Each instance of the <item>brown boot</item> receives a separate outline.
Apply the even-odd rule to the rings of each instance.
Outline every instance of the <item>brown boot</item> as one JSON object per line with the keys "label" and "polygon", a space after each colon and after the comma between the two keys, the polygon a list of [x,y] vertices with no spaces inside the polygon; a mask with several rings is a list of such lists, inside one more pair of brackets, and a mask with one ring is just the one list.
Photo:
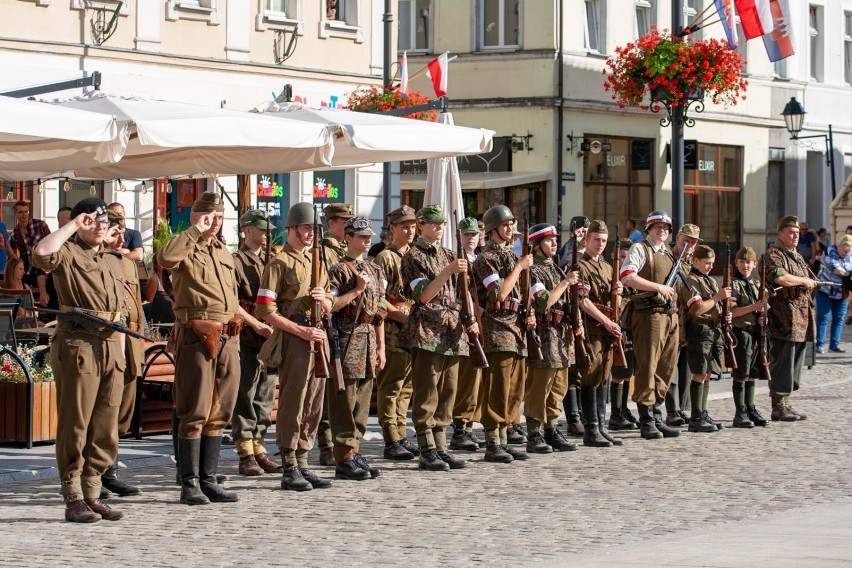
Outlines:
{"label": "brown boot", "polygon": [[788,422],[797,421],[798,417],[792,410],[787,403],[787,396],[772,395],[772,402],[771,421],[783,421]]}
{"label": "brown boot", "polygon": [[91,523],[100,521],[102,517],[91,509],[89,507],[84,500],[79,499],[66,502],[65,517],[66,521],[78,523]]}
{"label": "brown boot", "polygon": [[240,475],[247,476],[259,476],[263,474],[264,470],[257,462],[254,455],[247,455],[239,458],[239,464],[238,471]]}
{"label": "brown boot", "polygon": [[332,447],[323,447],[320,452],[319,463],[323,466],[336,466],[337,462],[335,461],[333,449]]}
{"label": "brown boot", "polygon": [[123,513],[115,509],[113,509],[98,499],[83,499],[88,508],[99,515],[102,519],[110,521],[115,521],[119,520],[123,517]]}
{"label": "brown boot", "polygon": [[269,473],[280,473],[283,469],[281,465],[269,458],[268,454],[264,452],[264,453],[254,455],[254,458],[257,464],[264,472]]}

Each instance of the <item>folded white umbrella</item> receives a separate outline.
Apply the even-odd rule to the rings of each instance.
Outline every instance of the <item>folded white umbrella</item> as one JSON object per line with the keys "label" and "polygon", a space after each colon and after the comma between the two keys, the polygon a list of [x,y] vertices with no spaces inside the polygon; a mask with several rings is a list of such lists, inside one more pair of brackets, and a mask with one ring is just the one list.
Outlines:
{"label": "folded white umbrella", "polygon": [[0,180],[25,180],[41,178],[80,167],[86,168],[101,164],[110,164],[119,161],[127,148],[129,132],[125,125],[120,125],[112,115],[95,114],[43,103],[0,96]]}
{"label": "folded white umbrella", "polygon": [[[455,250],[457,245],[456,236],[457,221],[465,216],[457,157],[440,157],[438,158],[430,158],[427,162],[427,172],[423,206],[432,205],[440,205],[447,215],[447,221],[441,242],[442,246]],[[442,124],[453,125],[453,118],[451,113],[446,112],[439,115],[439,122]]]}
{"label": "folded white umbrella", "polygon": [[75,177],[88,179],[143,178],[216,173],[226,175],[289,171],[295,163],[302,169],[330,166],[333,149],[332,136],[324,126],[300,121],[281,121],[261,114],[188,104],[106,94],[96,92],[83,97],[53,102],[60,107],[78,109],[116,117],[119,123],[128,125],[132,132],[125,155],[120,162],[108,166],[75,168]]}

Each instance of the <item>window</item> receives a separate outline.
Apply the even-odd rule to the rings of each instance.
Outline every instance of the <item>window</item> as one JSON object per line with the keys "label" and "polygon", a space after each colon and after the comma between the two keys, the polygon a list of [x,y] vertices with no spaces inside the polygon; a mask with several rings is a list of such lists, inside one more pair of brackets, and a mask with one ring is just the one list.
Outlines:
{"label": "window", "polygon": [[275,29],[279,30],[283,29],[290,30],[296,29],[300,35],[304,32],[301,11],[301,0],[258,0],[258,12],[256,22],[256,30],[261,31],[269,29]]}
{"label": "window", "polygon": [[743,61],[743,69],[742,73],[747,76],[748,72],[748,68],[747,43],[739,17],[736,18],[737,45],[736,49]]}
{"label": "window", "polygon": [[492,49],[517,48],[520,44],[520,0],[479,0],[477,5],[479,29],[479,47],[483,50]]}
{"label": "window", "polygon": [[219,25],[219,0],[167,0],[166,5],[166,20],[171,21],[175,21],[183,19],[188,20],[206,21],[210,25]]}
{"label": "window", "polygon": [[[683,13],[684,27],[688,26],[695,20],[698,15],[703,13],[702,4],[702,0],[683,0]],[[690,34],[690,37],[696,40],[703,38],[703,30],[700,29]]]}
{"label": "window", "polygon": [[398,5],[399,19],[398,42],[398,51],[419,51],[428,52],[431,46],[432,0],[399,0]]}
{"label": "window", "polygon": [[603,53],[603,35],[604,4],[604,0],[585,0],[585,48],[588,52],[597,53]]}
{"label": "window", "polygon": [[822,68],[823,56],[822,23],[822,10],[820,6],[809,5],[809,26],[808,30],[809,34],[809,75],[812,80],[820,82],[823,80],[823,72]]}
{"label": "window", "polygon": [[773,71],[776,78],[781,79],[787,79],[787,67],[786,58],[781,60],[773,63]]}
{"label": "window", "polygon": [[325,39],[332,37],[351,39],[358,43],[363,42],[363,31],[361,25],[360,0],[318,0],[322,5],[319,37]]}
{"label": "window", "polygon": [[651,31],[651,29],[655,24],[653,0],[635,0],[635,5],[636,25],[635,34],[637,38],[647,34]]}
{"label": "window", "polygon": [[844,28],[844,78],[847,83],[852,84],[852,12],[844,12]]}
{"label": "window", "polygon": [[[105,9],[113,12],[118,6],[119,0],[71,0],[71,9],[81,10],[90,9]],[[128,16],[130,13],[130,7],[131,3],[129,0],[125,0],[122,5],[118,13],[122,16]],[[38,0],[38,5],[48,5],[51,0]]]}

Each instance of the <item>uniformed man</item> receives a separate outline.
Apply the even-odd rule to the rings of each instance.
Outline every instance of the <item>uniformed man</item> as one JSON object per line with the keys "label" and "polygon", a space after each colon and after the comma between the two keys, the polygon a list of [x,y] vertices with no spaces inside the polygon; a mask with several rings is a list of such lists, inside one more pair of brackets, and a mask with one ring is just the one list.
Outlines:
{"label": "uniformed man", "polygon": [[[553,451],[570,451],[576,449],[576,445],[568,443],[560,434],[554,435],[558,430],[547,410],[547,402],[553,395],[554,383],[559,372],[567,369],[574,362],[573,340],[574,332],[568,324],[568,298],[566,294],[568,287],[578,282],[578,274],[573,271],[564,276],[555,265],[554,259],[557,248],[557,231],[553,225],[542,223],[530,227],[529,240],[535,261],[530,271],[531,293],[534,298],[536,332],[541,341],[542,359],[535,361],[527,359],[527,372],[524,399],[524,412],[528,431],[527,451],[533,453],[549,453]],[[544,430],[550,430],[546,439]]]}
{"label": "uniformed man", "polygon": [[[482,399],[480,395],[481,377],[481,369],[475,368],[471,357],[461,357],[459,366],[458,389],[453,409],[453,435],[450,441],[450,448],[454,450],[469,451],[475,451],[485,444],[473,433],[473,423],[481,421]],[[462,247],[465,252],[468,263],[468,272],[470,276],[473,262],[477,256],[475,252],[479,245],[480,233],[478,222],[473,218],[467,217],[458,222],[458,227],[462,241]],[[479,305],[474,305],[475,310],[480,311]],[[474,282],[475,278],[470,277],[469,282]],[[476,292],[473,285],[471,293]]]}
{"label": "uniformed man", "polygon": [[765,325],[765,300],[760,300],[759,282],[750,277],[757,263],[757,254],[750,246],[741,248],[736,254],[736,270],[732,283],[732,295],[735,305],[732,309],[732,331],[737,341],[735,349],[737,368],[733,370],[732,392],[735,405],[735,414],[732,425],[738,428],[752,428],[756,426],[766,427],[767,423],[756,407],[754,398],[755,390],[755,379],[759,377],[758,364],[758,350],[755,340],[755,332],[757,325]]}
{"label": "uniformed man", "polygon": [[499,205],[487,210],[483,216],[484,228],[489,240],[473,266],[479,300],[485,311],[482,316],[483,330],[483,346],[489,365],[483,372],[483,411],[482,422],[486,432],[486,447],[485,460],[501,463],[527,459],[526,452],[508,446],[508,429],[523,397],[523,387],[526,376],[526,326],[535,326],[535,314],[528,314],[523,321],[520,316],[521,298],[519,278],[522,271],[529,270],[533,263],[533,255],[518,256],[511,250],[515,221],[514,216],[507,206]]}
{"label": "uniformed man", "polygon": [[[466,461],[457,458],[448,451],[445,428],[450,423],[456,393],[460,358],[468,355],[469,349],[464,326],[461,321],[455,275],[468,270],[467,259],[457,259],[455,253],[439,245],[446,223],[445,213],[438,205],[429,205],[417,212],[418,237],[402,260],[402,277],[414,306],[401,332],[399,345],[411,351],[413,384],[412,417],[420,450],[419,467],[426,470],[444,471],[466,467]],[[474,322],[467,331],[478,334],[478,325]]]}
{"label": "uniformed man", "polygon": [[172,238],[158,253],[158,262],[172,272],[175,301],[175,377],[174,386],[175,408],[179,419],[178,436],[179,465],[181,476],[181,502],[190,505],[238,501],[237,494],[222,489],[216,478],[223,430],[230,421],[239,384],[239,335],[242,325],[237,298],[234,261],[225,244],[216,237],[224,217],[224,205],[221,195],[204,191],[193,204],[190,215],[190,228]]}
{"label": "uniformed man", "polygon": [[[611,406],[609,425],[609,429],[618,431],[625,430],[634,430],[638,428],[638,421],[631,412],[628,406],[630,382],[634,375],[635,369],[635,359],[631,332],[629,324],[629,312],[628,307],[632,290],[622,287],[621,308],[621,319],[619,323],[622,330],[622,341],[627,367],[613,367],[611,374],[610,396]],[[633,242],[630,238],[622,238],[620,244],[620,260],[623,262]]]}
{"label": "uniformed man", "polygon": [[[334,203],[326,206],[323,211],[328,231],[323,235],[322,244],[324,250],[325,268],[327,272],[341,260],[346,252],[346,246],[344,242],[344,228],[347,221],[355,216],[351,205],[343,203]],[[317,444],[320,449],[320,464],[324,466],[336,466],[333,450],[333,437],[328,418],[328,403],[327,396],[324,392],[323,412],[317,434]]]}
{"label": "uniformed man", "polygon": [[774,287],[782,286],[781,290],[769,298],[768,329],[770,339],[771,377],[770,392],[772,404],[771,420],[788,422],[806,419],[806,415],[794,409],[789,403],[789,398],[793,391],[798,390],[805,353],[806,343],[814,341],[815,333],[815,313],[812,293],[817,285],[804,259],[796,250],[800,238],[798,217],[785,215],[777,224],[777,239],[764,255],[767,283]]}
{"label": "uniformed man", "polygon": [[387,281],[386,301],[396,309],[390,309],[384,325],[385,339],[386,364],[379,372],[377,379],[377,410],[385,445],[383,456],[387,459],[410,460],[419,454],[419,449],[407,439],[407,414],[412,391],[411,362],[410,355],[398,345],[400,332],[411,310],[412,303],[404,285],[401,270],[402,258],[409,249],[416,233],[416,216],[413,208],[404,205],[388,213],[390,243],[376,257],[376,262]]}
{"label": "uniformed man", "polygon": [[709,392],[709,381],[711,374],[721,371],[724,346],[721,327],[722,308],[719,302],[726,302],[731,296],[731,288],[720,288],[715,280],[709,275],[715,261],[715,253],[711,247],[704,245],[697,245],[694,252],[692,267],[688,277],[688,286],[681,287],[679,295],[685,307],[686,321],[686,349],[689,366],[692,377],[690,388],[691,411],[688,429],[691,432],[714,432],[720,429],[707,412],[707,400]]}
{"label": "uniformed man", "polygon": [[[124,310],[127,314],[126,324],[131,330],[142,332],[144,328],[144,316],[142,310],[141,291],[136,264],[120,252],[124,244],[123,235],[125,224],[123,216],[108,210],[109,228],[103,242],[107,254],[119,253],[122,272],[122,292],[124,304]],[[142,339],[125,336],[125,353],[126,363],[124,373],[124,384],[118,418],[118,435],[122,436],[129,431],[133,417],[137,392],[137,379],[141,374],[144,357],[144,344]],[[101,477],[102,489],[101,499],[108,498],[110,491],[122,497],[140,494],[140,489],[121,480],[117,475],[117,463],[113,463]]]}
{"label": "uniformed man", "polygon": [[[56,445],[57,467],[66,508],[66,521],[84,523],[120,519],[123,514],[100,501],[101,476],[115,461],[118,449],[118,420],[125,365],[123,337],[108,328],[100,329],[84,328],[61,316],[51,344],[51,366],[56,377],[57,401],[57,430]],[[108,320],[117,321],[124,317],[123,274],[117,255],[99,254],[108,226],[106,203],[96,198],[86,198],[77,203],[71,211],[72,222],[40,240],[33,250],[33,266],[53,273],[61,311],[69,311],[78,308]]]}
{"label": "uniformed man", "polygon": [[671,219],[665,211],[655,210],[648,215],[645,228],[646,238],[630,247],[620,274],[622,283],[641,292],[634,295],[630,303],[631,311],[630,322],[632,331],[636,364],[633,399],[637,404],[640,416],[640,434],[645,440],[679,436],[679,430],[668,426],[663,423],[659,406],[664,400],[675,366],[678,344],[678,323],[675,288],[664,283],[675,261],[666,243],[672,230]]}
{"label": "uniformed man", "polygon": [[283,356],[278,356],[279,392],[279,404],[276,422],[276,442],[281,452],[283,464],[281,488],[285,490],[305,491],[331,486],[331,480],[319,478],[308,469],[308,454],[314,443],[322,411],[323,397],[326,379],[315,376],[315,358],[326,355],[315,346],[328,340],[325,331],[311,324],[310,317],[314,302],[320,302],[324,313],[329,314],[333,305],[325,267],[321,265],[319,285],[311,289],[312,258],[308,250],[314,239],[314,210],[311,203],[303,202],[292,206],[286,218],[287,238],[282,250],[263,271],[254,314],[277,330],[269,340]]}
{"label": "uniformed man", "polygon": [[332,311],[337,313],[345,393],[337,393],[334,384],[330,385],[327,399],[329,404],[328,414],[333,434],[336,466],[335,478],[360,481],[381,476],[380,468],[372,468],[359,452],[361,439],[366,431],[374,378],[385,365],[384,322],[387,315],[385,296],[385,281],[380,268],[373,262],[364,258],[370,247],[373,235],[372,224],[367,218],[358,216],[347,221],[344,229],[346,252],[340,262],[331,268],[329,275],[330,286],[338,295]]}
{"label": "uniformed man", "polygon": [[249,210],[239,220],[239,226],[244,236],[243,244],[234,256],[236,272],[238,298],[247,323],[240,334],[240,381],[234,410],[231,430],[239,460],[238,470],[241,475],[250,476],[281,472],[281,465],[270,459],[265,448],[264,437],[272,421],[271,413],[275,394],[275,377],[270,378],[265,365],[259,363],[257,357],[264,340],[271,335],[272,329],[266,323],[258,321],[253,316],[256,299],[265,262],[268,232],[274,228],[270,225],[266,213],[260,210]]}
{"label": "uniformed man", "polygon": [[588,342],[594,360],[589,368],[580,372],[582,406],[584,417],[584,445],[594,447],[609,447],[622,444],[621,440],[612,437],[607,430],[605,418],[610,378],[613,362],[614,342],[621,340],[620,324],[612,320],[613,304],[613,288],[620,302],[621,282],[614,283],[612,266],[604,260],[603,254],[608,242],[608,227],[604,221],[596,220],[591,222],[586,237],[586,248],[579,262],[581,279],[586,290],[586,297],[582,299],[581,308],[590,318],[587,329]]}
{"label": "uniformed man", "polygon": [[[583,437],[585,433],[583,425],[581,402],[579,394],[581,386],[580,374],[574,365],[567,369],[567,377],[568,385],[566,395],[562,402],[566,416],[566,425],[568,434],[575,437]],[[574,233],[576,237],[577,251],[577,259],[582,258],[586,248],[586,237],[590,222],[586,216],[576,216],[571,219],[570,227],[574,227]],[[559,266],[566,269],[572,261],[575,239],[569,238],[562,247],[559,254]]]}

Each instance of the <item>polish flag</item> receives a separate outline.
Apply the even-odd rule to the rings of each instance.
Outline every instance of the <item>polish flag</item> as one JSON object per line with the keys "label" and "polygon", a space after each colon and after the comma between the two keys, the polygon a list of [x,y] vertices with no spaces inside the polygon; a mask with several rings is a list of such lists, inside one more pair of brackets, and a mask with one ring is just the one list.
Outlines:
{"label": "polish flag", "polygon": [[409,94],[409,85],[408,87],[409,79],[407,59],[407,52],[404,51],[400,63],[400,91],[405,94]]}
{"label": "polish flag", "polygon": [[433,86],[436,96],[440,97],[447,94],[448,60],[448,55],[445,53],[437,58],[430,61],[427,65],[427,75],[432,80]]}
{"label": "polish flag", "polygon": [[792,27],[790,19],[791,13],[788,0],[770,0],[770,4],[773,21],[773,31],[763,36],[764,44],[770,61],[775,62],[782,60],[795,54],[794,43],[792,35]]}
{"label": "polish flag", "polygon": [[736,9],[739,16],[746,40],[748,40],[765,35],[773,31],[773,25],[772,16],[770,8],[770,0],[735,0]]}

